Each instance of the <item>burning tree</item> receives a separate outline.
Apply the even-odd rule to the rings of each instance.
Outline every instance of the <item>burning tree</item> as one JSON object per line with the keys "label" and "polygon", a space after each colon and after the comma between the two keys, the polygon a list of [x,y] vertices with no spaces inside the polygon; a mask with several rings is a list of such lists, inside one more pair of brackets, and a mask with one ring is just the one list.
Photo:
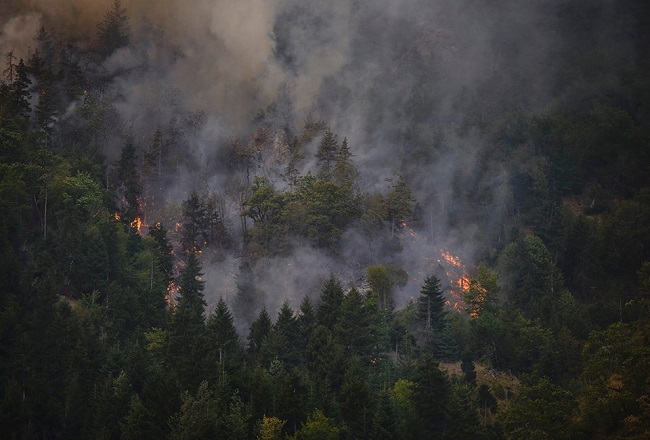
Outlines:
{"label": "burning tree", "polygon": [[468,288],[463,291],[463,298],[465,305],[467,311],[472,318],[476,319],[484,308],[496,301],[496,295],[499,291],[498,282],[498,274],[483,264],[479,264],[476,277],[469,279]]}

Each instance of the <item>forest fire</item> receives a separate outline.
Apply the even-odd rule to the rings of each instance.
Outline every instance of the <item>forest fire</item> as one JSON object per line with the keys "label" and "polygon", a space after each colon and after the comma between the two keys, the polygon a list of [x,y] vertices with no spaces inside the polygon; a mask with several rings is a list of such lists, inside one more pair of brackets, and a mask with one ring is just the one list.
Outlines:
{"label": "forest fire", "polygon": [[451,298],[448,305],[458,312],[465,310],[464,293],[468,291],[470,286],[470,279],[466,272],[466,268],[459,257],[454,255],[447,250],[442,250],[440,254],[442,258],[437,261],[444,268],[450,283],[448,291]]}

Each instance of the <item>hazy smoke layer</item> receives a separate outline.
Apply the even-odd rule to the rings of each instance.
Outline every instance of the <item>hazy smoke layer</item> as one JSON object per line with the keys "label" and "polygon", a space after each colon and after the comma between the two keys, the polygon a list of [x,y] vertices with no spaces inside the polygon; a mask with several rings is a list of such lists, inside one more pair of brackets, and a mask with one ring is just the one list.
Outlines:
{"label": "hazy smoke layer", "polygon": [[[420,206],[416,224],[397,255],[367,250],[369,246],[353,228],[346,233],[341,258],[326,257],[312,250],[302,250],[300,255],[267,262],[258,269],[258,284],[266,290],[269,309],[275,309],[287,298],[296,306],[302,295],[317,295],[305,281],[323,279],[330,271],[343,274],[352,282],[358,282],[366,264],[396,260],[411,274],[412,282],[397,301],[413,296],[442,249],[449,249],[469,265],[488,254],[498,240],[511,197],[507,170],[489,160],[490,138],[484,130],[486,121],[516,112],[539,112],[558,99],[557,74],[567,63],[562,57],[566,33],[576,9],[566,0],[499,1],[471,0],[331,0],[217,0],[161,1],[124,0],[129,17],[131,43],[108,58],[102,65],[113,77],[117,109],[138,141],[147,142],[156,127],[187,111],[205,111],[205,121],[187,138],[206,183],[219,194],[234,194],[233,182],[243,178],[220,164],[220,152],[228,139],[240,137],[247,143],[256,111],[276,103],[276,147],[282,147],[285,131],[299,132],[306,117],[325,120],[340,137],[347,137],[361,172],[362,188],[367,191],[386,191],[386,179],[400,172],[413,189]],[[95,39],[96,25],[113,3],[108,0],[5,0],[3,5],[10,14],[1,18],[0,49],[25,56],[40,25],[81,42]],[[210,302],[233,292],[235,260],[205,268]],[[620,48],[630,47],[609,21],[609,1],[594,1],[589,7],[602,9],[602,22],[589,25],[602,31],[599,38],[620,38]],[[179,170],[179,177],[170,184],[170,197],[181,199],[198,184],[198,173]],[[255,171],[277,178],[271,158]],[[237,208],[230,206],[230,225],[236,230]],[[490,203],[479,206],[471,202],[479,194]],[[623,49],[611,58],[635,55]]]}

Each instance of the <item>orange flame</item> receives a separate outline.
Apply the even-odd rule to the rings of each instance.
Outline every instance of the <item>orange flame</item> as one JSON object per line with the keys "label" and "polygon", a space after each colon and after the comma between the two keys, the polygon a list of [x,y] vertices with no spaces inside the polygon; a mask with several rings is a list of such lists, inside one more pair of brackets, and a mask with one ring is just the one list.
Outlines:
{"label": "orange flame", "polygon": [[167,293],[165,296],[165,300],[170,308],[173,308],[175,305],[175,299],[177,295],[178,290],[178,286],[175,283],[172,279],[167,287]]}
{"label": "orange flame", "polygon": [[464,274],[457,280],[457,283],[459,288],[462,292],[466,292],[469,290],[470,284],[470,280],[468,276]]}
{"label": "orange flame", "polygon": [[454,310],[461,313],[465,308],[464,297],[464,293],[468,291],[470,287],[470,280],[466,272],[466,269],[460,258],[452,254],[447,250],[441,250],[440,256],[443,258],[437,261],[447,267],[446,273],[452,283],[449,293],[452,299],[446,304]]}
{"label": "orange flame", "polygon": [[136,217],[130,224],[131,228],[133,228],[137,230],[138,232],[139,233],[141,229],[142,223],[141,219],[138,217]]}
{"label": "orange flame", "polygon": [[453,255],[450,252],[445,250],[441,254],[447,263],[455,267],[462,268],[463,266],[461,262],[460,258]]}

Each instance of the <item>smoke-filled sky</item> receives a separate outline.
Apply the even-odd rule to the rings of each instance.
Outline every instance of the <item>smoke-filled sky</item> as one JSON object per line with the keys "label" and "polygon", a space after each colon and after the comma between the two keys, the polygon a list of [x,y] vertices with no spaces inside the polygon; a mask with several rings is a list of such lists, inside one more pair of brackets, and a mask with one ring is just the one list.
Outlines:
{"label": "smoke-filled sky", "polygon": [[[325,121],[340,138],[347,137],[360,172],[364,191],[386,190],[386,179],[399,172],[413,189],[422,210],[417,240],[406,243],[400,256],[390,256],[422,279],[428,268],[422,262],[440,249],[450,248],[470,265],[497,241],[511,197],[508,172],[503,166],[485,159],[491,141],[483,129],[487,122],[513,111],[542,112],[567,93],[567,85],[558,84],[572,65],[565,55],[583,47],[596,52],[602,39],[616,39],[615,53],[603,54],[605,64],[623,64],[634,60],[634,46],[625,32],[628,15],[615,10],[616,1],[600,0],[581,2],[565,0],[187,0],[123,0],[129,18],[130,44],[104,61],[103,66],[114,78],[116,107],[136,138],[142,141],[180,109],[206,112],[206,122],[190,142],[213,190],[224,194],[226,177],[218,162],[220,148],[230,137],[249,136],[256,111],[276,102],[279,124],[297,132],[307,118]],[[42,24],[54,35],[86,45],[96,37],[97,24],[113,3],[109,0],[1,0],[0,5],[0,50],[26,57]],[[310,249],[288,259],[269,261],[263,270],[270,310],[276,308],[288,297],[295,307],[306,291],[304,279],[320,280],[330,271],[345,273],[355,283],[356,262],[368,260],[361,250],[369,246],[352,230],[346,233],[341,258],[325,257]],[[206,266],[207,295],[213,303],[219,294],[233,291],[232,276],[236,262],[229,258],[229,264]],[[182,197],[197,182],[181,171],[172,193]],[[469,193],[483,192],[490,203],[479,208],[466,202]],[[590,11],[588,23],[581,22],[583,8]],[[411,286],[398,303],[415,293]],[[281,281],[273,276],[284,271]]]}

